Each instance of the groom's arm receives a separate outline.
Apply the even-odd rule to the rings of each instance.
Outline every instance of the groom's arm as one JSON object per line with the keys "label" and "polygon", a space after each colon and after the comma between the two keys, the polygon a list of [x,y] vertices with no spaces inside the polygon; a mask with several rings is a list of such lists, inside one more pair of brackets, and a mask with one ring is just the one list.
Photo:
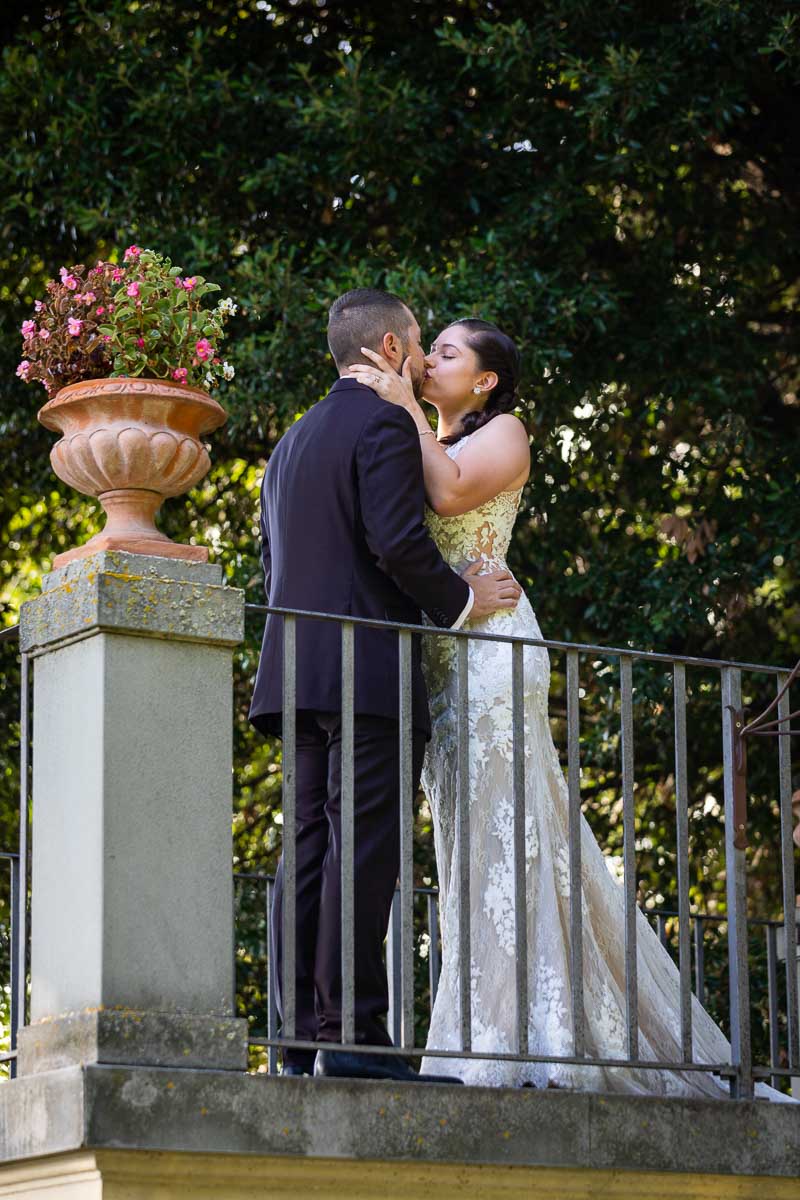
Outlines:
{"label": "groom's arm", "polygon": [[419,437],[409,414],[398,406],[384,404],[369,420],[363,430],[356,448],[356,465],[361,511],[368,546],[377,559],[379,567],[440,626],[454,628],[464,622],[472,606],[473,594],[468,584],[445,563],[423,522],[424,487]]}

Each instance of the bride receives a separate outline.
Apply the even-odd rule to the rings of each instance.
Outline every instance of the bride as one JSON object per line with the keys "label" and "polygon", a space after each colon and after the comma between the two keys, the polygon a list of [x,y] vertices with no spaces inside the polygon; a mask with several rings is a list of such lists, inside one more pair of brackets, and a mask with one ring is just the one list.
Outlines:
{"label": "bride", "polygon": [[[514,1052],[517,1026],[513,851],[511,651],[509,644],[476,641],[469,644],[469,744],[471,995],[472,1049],[487,1054],[486,1059],[426,1058],[421,1070],[459,1077],[469,1084],[501,1086],[536,1085],[663,1095],[728,1096],[728,1083],[710,1073],[514,1062],[490,1056]],[[387,400],[407,408],[420,433],[430,531],[446,561],[457,570],[478,559],[487,571],[506,567],[505,559],[522,492],[530,471],[529,441],[524,426],[514,414],[520,356],[512,340],[490,322],[469,318],[454,322],[437,337],[426,360],[423,396],[439,412],[436,435],[414,395],[408,359],[400,376],[376,352],[361,350],[374,366],[355,364],[348,371]],[[562,1057],[572,1055],[569,925],[568,790],[548,725],[549,660],[545,648],[526,647],[524,654],[524,704],[526,804],[526,859],[529,1051],[532,1055]],[[421,781],[432,811],[439,882],[443,956],[441,976],[428,1035],[427,1049],[460,1050],[458,923],[456,638],[426,637],[424,661],[433,728]],[[595,1058],[626,1058],[623,893],[585,819],[581,818],[586,1051]],[[640,1058],[681,1062],[679,971],[643,914],[637,913]],[[696,999],[692,997],[693,1048],[696,1062],[730,1062],[730,1044]],[[469,625],[475,631],[540,639],[543,635],[524,593],[515,610],[504,610]],[[760,1083],[755,1094],[780,1101],[789,1098]]]}

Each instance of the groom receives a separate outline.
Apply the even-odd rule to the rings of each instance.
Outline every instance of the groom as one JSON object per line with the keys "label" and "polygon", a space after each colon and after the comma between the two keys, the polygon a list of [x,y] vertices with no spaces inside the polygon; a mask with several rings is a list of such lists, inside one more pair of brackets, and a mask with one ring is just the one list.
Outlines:
{"label": "groom", "polygon": [[[424,492],[419,435],[409,414],[351,378],[339,378],[329,393],[289,428],[270,457],[261,490],[261,537],[268,605],[420,625],[422,609],[437,626],[456,629],[468,618],[515,606],[521,591],[507,571],[478,576],[479,562],[459,576],[443,561],[423,522]],[[418,1080],[422,1078],[396,1056],[336,1051],[341,1038],[340,817],[342,758],[341,681],[341,627],[336,621],[296,620],[296,1039],[319,1042],[321,1052],[285,1050],[282,1073],[352,1076]],[[389,992],[382,952],[399,868],[398,634],[392,630],[356,626],[354,695],[355,895],[355,1042],[367,1045],[392,1045],[385,1026]],[[338,297],[329,312],[328,345],[341,377],[361,356],[361,346],[377,351],[399,373],[408,356],[415,389],[420,393],[425,370],[419,325],[410,310],[395,296],[372,289],[358,289]],[[282,617],[270,614],[267,618],[250,717],[261,733],[281,732],[283,653]],[[412,650],[413,789],[417,790],[430,723],[418,636]],[[278,869],[272,918],[272,949],[281,979],[283,862]]]}

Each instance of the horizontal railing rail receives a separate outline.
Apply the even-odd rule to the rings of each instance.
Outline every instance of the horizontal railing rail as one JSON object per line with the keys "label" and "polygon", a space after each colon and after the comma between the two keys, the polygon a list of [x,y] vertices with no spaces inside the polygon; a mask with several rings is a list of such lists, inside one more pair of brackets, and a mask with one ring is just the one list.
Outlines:
{"label": "horizontal railing rail", "polygon": [[631,647],[612,647],[594,643],[584,643],[532,638],[514,635],[483,633],[465,628],[453,629],[431,625],[402,623],[373,618],[328,613],[317,611],[247,603],[245,609],[247,613],[318,620],[356,627],[367,627],[439,637],[462,639],[474,642],[490,642],[596,654],[612,657],[628,657],[636,660],[658,662],[668,665],[678,664],[715,669],[732,668],[748,672],[789,676],[794,668],[732,660],[725,660],[692,656],[671,655],[660,652],[642,650]]}

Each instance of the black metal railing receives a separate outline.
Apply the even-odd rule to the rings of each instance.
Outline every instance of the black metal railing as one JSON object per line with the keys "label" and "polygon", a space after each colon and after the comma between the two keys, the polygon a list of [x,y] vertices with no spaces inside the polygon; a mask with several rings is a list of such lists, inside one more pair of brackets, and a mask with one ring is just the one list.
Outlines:
{"label": "black metal railing", "polygon": [[[354,635],[357,625],[395,631],[398,640],[401,825],[400,875],[387,952],[392,986],[391,1023],[396,1053],[413,1057],[493,1058],[679,1072],[712,1070],[729,1079],[733,1095],[750,1096],[755,1078],[800,1077],[797,982],[793,950],[797,942],[789,737],[780,737],[776,839],[780,841],[782,916],[762,923],[746,915],[746,822],[735,777],[742,764],[737,752],[735,717],[742,709],[742,672],[768,676],[776,682],[778,722],[788,722],[790,670],[770,666],[637,651],[633,649],[437,629],[248,604],[249,616],[272,614],[282,619],[284,644],[282,782],[284,894],[283,913],[283,1019],[279,1030],[273,965],[270,961],[267,1037],[252,1037],[252,1045],[266,1048],[272,1070],[280,1047],[315,1048],[295,1037],[296,812],[295,664],[297,618],[338,623],[342,629],[342,1044],[356,1052],[387,1049],[356,1044],[353,930],[354,864]],[[517,921],[517,1043],[513,1054],[478,1052],[472,1048],[468,941],[469,937],[469,707],[468,652],[470,642],[502,643],[510,646],[513,741],[513,781],[516,910],[525,905],[525,791],[523,665],[528,646],[566,655],[567,779],[569,802],[569,912],[572,1012],[572,1053],[555,1058],[529,1054],[527,1020],[529,986],[525,920]],[[413,812],[411,748],[411,657],[413,636],[455,638],[458,679],[457,778],[461,956],[464,961],[460,1003],[461,1049],[420,1048],[415,1037],[414,889],[413,882]],[[600,1060],[587,1052],[584,1007],[581,851],[580,655],[617,662],[619,677],[623,851],[626,1057]],[[672,671],[677,855],[677,911],[647,914],[677,925],[677,960],[680,979],[681,1057],[673,1063],[640,1059],[638,1021],[633,673],[637,663],[660,663]],[[727,911],[722,917],[691,912],[686,672],[695,668],[718,673],[721,687]],[[31,659],[21,655],[20,756],[20,838],[17,852],[4,854],[12,873],[10,933],[10,1047],[0,1055],[14,1075],[18,1029],[25,1016],[30,781]],[[698,1063],[693,1055],[691,995],[704,999],[704,932],[709,924],[725,922],[731,1063]],[[753,1062],[747,930],[758,923],[767,929],[770,1062]],[[779,1044],[777,929],[786,939],[785,1046]],[[435,996],[439,957],[435,889],[427,893],[431,961],[430,996]],[[13,641],[19,633],[16,627],[0,631],[0,641]],[[692,983],[692,922],[694,926],[694,989]]]}
{"label": "black metal railing", "polygon": [[[385,1048],[355,1043],[354,930],[354,789],[353,766],[354,690],[354,633],[357,626],[396,631],[398,645],[401,837],[399,903],[400,1039],[392,1052],[415,1057],[482,1058],[680,1072],[711,1071],[729,1079],[732,1096],[752,1097],[755,1079],[800,1073],[800,1038],[795,967],[790,951],[786,955],[787,1066],[754,1064],[752,1056],[745,857],[747,822],[736,777],[742,773],[740,733],[742,725],[742,672],[765,674],[777,680],[778,722],[789,720],[789,685],[795,672],[767,665],[638,651],[632,649],[417,626],[250,604],[249,611],[283,619],[283,921],[282,1023],[280,1035],[252,1041],[262,1046],[312,1050],[315,1044],[296,1038],[295,946],[296,942],[296,735],[296,619],[336,622],[341,627],[342,699],[341,848],[342,1046],[352,1052],[387,1052]],[[515,912],[524,911],[526,891],[523,658],[526,647],[565,652],[567,685],[569,845],[572,1054],[559,1056],[529,1054],[527,920],[515,919],[517,1042],[514,1053],[474,1051],[471,1038],[469,791],[469,643],[499,643],[511,647]],[[411,741],[411,640],[413,636],[456,638],[457,688],[457,804],[456,837],[459,866],[460,1050],[415,1046],[413,1014],[413,815]],[[626,1057],[606,1059],[587,1053],[585,1029],[580,818],[580,654],[616,659],[619,672],[623,857]],[[681,1058],[674,1062],[654,1061],[640,1057],[637,963],[633,687],[633,663],[660,663],[671,668],[674,712],[675,791],[677,834]],[[697,1062],[692,1037],[686,668],[718,671],[721,685],[727,928],[731,1062]],[[780,738],[778,793],[784,930],[788,948],[797,944],[789,736]]]}

